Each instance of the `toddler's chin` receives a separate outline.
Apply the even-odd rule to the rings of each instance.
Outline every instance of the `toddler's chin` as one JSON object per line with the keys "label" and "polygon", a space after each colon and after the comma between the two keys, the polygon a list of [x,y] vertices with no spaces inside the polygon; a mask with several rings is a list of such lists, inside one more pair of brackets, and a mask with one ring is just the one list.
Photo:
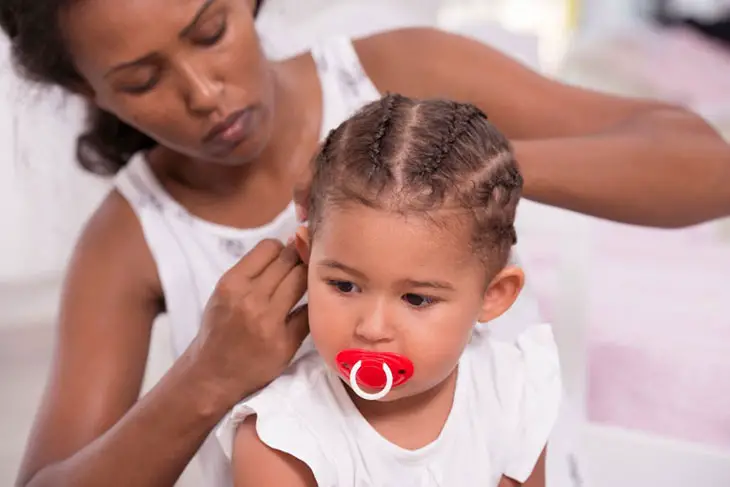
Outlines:
{"label": "toddler's chin", "polygon": [[[410,387],[403,387],[391,390],[385,397],[376,400],[373,402],[378,402],[385,403],[397,401],[406,398],[413,396],[414,394]],[[358,397],[355,391],[351,388],[349,384],[345,384],[353,396]],[[363,389],[364,391],[370,393],[375,393],[379,391],[375,390]]]}

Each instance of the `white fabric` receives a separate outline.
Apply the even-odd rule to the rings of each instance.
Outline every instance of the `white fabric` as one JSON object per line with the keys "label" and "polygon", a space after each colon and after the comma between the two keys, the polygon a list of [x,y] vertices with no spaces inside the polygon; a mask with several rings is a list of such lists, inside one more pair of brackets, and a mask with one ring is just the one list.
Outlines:
{"label": "white fabric", "polygon": [[345,385],[314,350],[304,356],[268,387],[238,404],[216,432],[226,455],[231,458],[235,429],[248,415],[257,414],[256,429],[261,440],[270,447],[287,453],[306,463],[314,474],[319,487],[380,486],[404,487],[451,486],[497,486],[503,474],[523,483],[530,475],[546,443],[557,416],[562,392],[557,348],[549,325],[536,325],[529,328],[512,344],[491,339],[487,332],[477,332],[463,354],[458,366],[456,387],[452,409],[438,438],[419,450],[406,450],[386,440],[364,419],[349,398]]}
{"label": "white fabric", "polygon": [[[115,178],[115,187],[127,200],[139,219],[148,246],[155,260],[162,285],[171,332],[172,346],[175,356],[179,356],[197,334],[205,305],[219,278],[248,251],[264,238],[276,238],[284,241],[295,233],[297,223],[293,203],[270,223],[255,229],[239,229],[221,226],[205,221],[190,214],[168,194],[156,179],[142,154],[138,154]],[[379,98],[380,94],[364,72],[350,40],[346,38],[335,37],[313,47],[312,54],[316,62],[323,95],[323,120],[320,134],[322,138],[364,104]],[[525,289],[512,309],[489,326],[494,337],[512,340],[523,330],[526,324],[541,321],[537,303],[530,290]],[[210,436],[199,452],[201,466],[209,487],[231,486],[229,466],[214,438]],[[550,451],[564,463],[565,452]]]}

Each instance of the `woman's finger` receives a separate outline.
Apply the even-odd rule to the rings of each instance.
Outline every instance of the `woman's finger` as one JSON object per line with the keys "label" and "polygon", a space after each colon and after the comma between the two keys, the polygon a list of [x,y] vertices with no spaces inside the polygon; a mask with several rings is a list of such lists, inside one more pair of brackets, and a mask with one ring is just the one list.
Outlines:
{"label": "woman's finger", "polygon": [[307,284],[307,270],[304,265],[299,264],[290,271],[281,282],[275,291],[271,299],[271,308],[279,311],[282,320],[288,316],[292,309],[302,298],[306,292]]}
{"label": "woman's finger", "polygon": [[298,254],[292,243],[284,247],[276,258],[256,277],[254,286],[258,292],[268,297],[272,297],[282,282],[292,270],[296,266],[301,262]]}
{"label": "woman's finger", "polygon": [[291,313],[288,318],[286,323],[287,331],[286,329],[288,352],[288,356],[294,356],[301,345],[309,333],[308,308],[306,304]]}
{"label": "woman's finger", "polygon": [[261,241],[250,251],[245,255],[226,273],[231,277],[244,277],[250,279],[257,277],[270,267],[273,262],[278,259],[284,249],[284,245],[280,241],[273,239],[267,239]]}

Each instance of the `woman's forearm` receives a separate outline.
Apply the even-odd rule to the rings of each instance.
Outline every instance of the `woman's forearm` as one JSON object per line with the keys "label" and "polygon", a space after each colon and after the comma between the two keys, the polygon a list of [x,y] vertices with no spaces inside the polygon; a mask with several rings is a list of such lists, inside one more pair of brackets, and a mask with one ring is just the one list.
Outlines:
{"label": "woman's forearm", "polygon": [[115,486],[156,487],[173,485],[210,432],[236,400],[218,395],[215,388],[203,378],[189,358],[184,354],[153,389],[147,394],[116,424],[104,434],[69,458],[49,465],[38,472],[28,481],[21,480],[19,484],[25,487],[46,487]]}
{"label": "woman's forearm", "polygon": [[644,114],[611,130],[588,136],[527,141],[515,141],[514,148],[525,178],[524,195],[529,199],[590,215],[621,222],[656,227],[680,227],[730,215],[730,148],[714,130],[698,117],[682,110],[663,109]]}

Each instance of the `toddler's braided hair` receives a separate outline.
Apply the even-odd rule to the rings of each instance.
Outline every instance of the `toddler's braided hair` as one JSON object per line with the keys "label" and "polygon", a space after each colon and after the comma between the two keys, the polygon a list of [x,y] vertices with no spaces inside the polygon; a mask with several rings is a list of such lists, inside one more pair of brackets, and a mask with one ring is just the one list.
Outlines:
{"label": "toddler's braided hair", "polygon": [[508,140],[487,120],[486,115],[474,105],[443,100],[417,100],[390,93],[381,99],[366,106],[328,135],[314,161],[314,176],[310,196],[310,231],[315,232],[327,207],[353,202],[388,211],[425,213],[438,222],[437,211],[445,209],[454,209],[470,215],[473,229],[472,243],[476,252],[491,264],[505,266],[511,246],[516,242],[514,219],[523,181]]}

